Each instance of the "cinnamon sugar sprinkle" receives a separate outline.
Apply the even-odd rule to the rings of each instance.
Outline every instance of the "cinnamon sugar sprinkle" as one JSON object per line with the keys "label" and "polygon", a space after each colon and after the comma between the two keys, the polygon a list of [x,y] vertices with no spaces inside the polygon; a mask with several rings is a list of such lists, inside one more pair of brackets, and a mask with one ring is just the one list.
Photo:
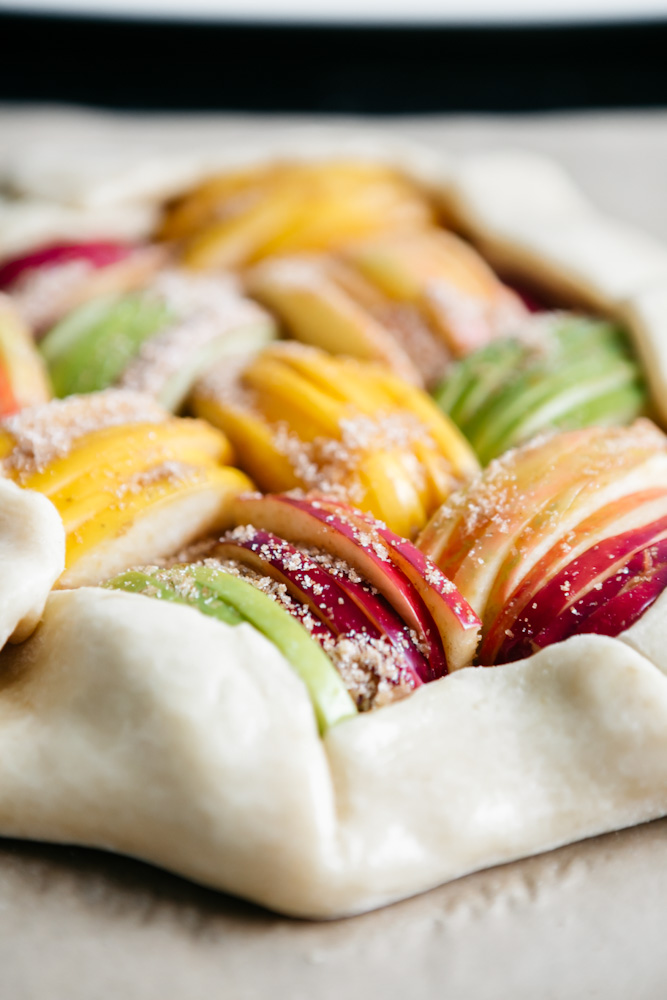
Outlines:
{"label": "cinnamon sugar sprinkle", "polygon": [[16,440],[13,450],[2,462],[3,473],[15,475],[20,481],[34,473],[43,471],[51,462],[68,454],[77,440],[86,434],[113,426],[140,423],[162,423],[170,415],[152,399],[143,395],[124,390],[110,389],[98,393],[70,397],[27,408],[3,420],[0,426]]}
{"label": "cinnamon sugar sprinkle", "polygon": [[303,441],[284,424],[277,424],[274,429],[274,443],[278,451],[287,458],[295,474],[307,489],[314,489],[355,502],[362,501],[363,489],[356,476],[364,455],[385,450],[401,450],[407,476],[419,477],[420,465],[410,446],[417,442],[435,447],[419,418],[407,412],[400,411],[370,416],[356,414],[340,420],[340,438],[317,437],[312,441]]}
{"label": "cinnamon sugar sprinkle", "polygon": [[149,469],[140,471],[121,484],[115,492],[120,499],[128,493],[137,494],[149,487],[161,483],[174,485],[194,480],[201,477],[201,470],[196,467],[183,462],[175,461],[166,461]]}

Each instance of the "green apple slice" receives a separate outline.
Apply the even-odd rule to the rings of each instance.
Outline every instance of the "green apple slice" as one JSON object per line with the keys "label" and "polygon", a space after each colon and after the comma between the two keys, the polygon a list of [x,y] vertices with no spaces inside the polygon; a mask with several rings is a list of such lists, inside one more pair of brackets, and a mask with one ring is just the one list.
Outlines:
{"label": "green apple slice", "polygon": [[[470,440],[482,464],[487,464],[494,457],[545,429],[557,427],[559,420],[571,410],[581,408],[595,399],[636,383],[637,374],[635,366],[618,358],[604,358],[597,355],[577,365],[569,365],[552,374],[540,373],[519,380],[510,388],[496,397],[493,406],[484,409],[470,426]],[[619,423],[612,412],[604,423]],[[639,414],[633,412],[632,419]]]}
{"label": "green apple slice", "polygon": [[305,685],[312,701],[319,728],[322,733],[343,719],[357,714],[357,710],[336,668],[318,643],[301,623],[282,607],[247,581],[218,568],[201,565],[189,565],[151,572],[131,571],[108,581],[105,586],[187,604],[230,625],[246,621],[269,638],[283,654]]}
{"label": "green apple slice", "polygon": [[62,397],[72,394],[99,391],[114,385],[131,360],[136,356],[144,342],[166,326],[172,318],[170,311],[164,303],[156,298],[139,294],[118,296],[105,296],[77,308],[51,330],[41,342],[40,350],[47,364],[56,395]]}
{"label": "green apple slice", "polygon": [[166,572],[164,581],[157,576],[141,571],[128,571],[107,582],[104,586],[111,589],[119,589],[127,592],[144,594],[163,600],[192,605],[201,612],[231,625],[236,625],[245,620],[237,610],[220,599],[214,599],[193,587],[187,597],[181,595]]}
{"label": "green apple slice", "polygon": [[152,337],[124,372],[119,382],[120,386],[150,394],[168,410],[175,413],[181,410],[197,379],[225,358],[256,353],[275,339],[277,331],[272,319],[267,316],[265,320],[248,323],[213,333],[210,339],[198,345],[194,343],[179,343],[179,333],[186,327],[171,326]]}
{"label": "green apple slice", "polygon": [[555,314],[537,317],[522,330],[526,338],[496,341],[454,366],[436,393],[436,400],[467,436],[483,464],[545,429],[575,429],[593,424],[616,425],[630,422],[646,408],[646,395],[640,373],[624,330],[608,322],[581,317]]}
{"label": "green apple slice", "polygon": [[455,365],[434,394],[437,403],[459,427],[464,428],[467,422],[473,417],[485,400],[504,384],[516,371],[518,366],[525,355],[525,346],[518,341],[509,339],[491,343]]}

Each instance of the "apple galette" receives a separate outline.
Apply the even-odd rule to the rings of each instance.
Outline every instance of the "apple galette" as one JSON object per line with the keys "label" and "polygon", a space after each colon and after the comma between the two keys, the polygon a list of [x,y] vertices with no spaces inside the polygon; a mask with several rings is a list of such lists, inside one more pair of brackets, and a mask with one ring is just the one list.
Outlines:
{"label": "apple galette", "polygon": [[468,872],[667,814],[667,249],[597,214],[551,164],[520,154],[487,156],[446,166],[415,156],[412,168],[382,158],[267,156],[227,169],[189,171],[189,183],[130,193],[119,209],[139,212],[132,241],[91,222],[85,236],[39,230],[24,194],[33,240],[16,236],[22,201],[16,200],[11,242],[0,235],[0,546],[4,567],[0,596],[0,710],[0,834],[113,848],[290,914],[330,918],[376,907]]}

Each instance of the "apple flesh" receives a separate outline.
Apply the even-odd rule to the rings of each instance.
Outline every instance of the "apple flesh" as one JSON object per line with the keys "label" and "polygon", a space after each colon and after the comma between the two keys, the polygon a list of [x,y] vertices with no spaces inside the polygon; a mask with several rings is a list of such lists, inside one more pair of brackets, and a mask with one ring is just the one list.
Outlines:
{"label": "apple flesh", "polygon": [[439,630],[445,651],[449,670],[455,670],[472,663],[478,643],[481,623],[477,615],[459,593],[454,585],[430,559],[410,541],[401,537],[370,516],[342,502],[321,496],[318,502],[364,532],[373,531],[388,548],[391,561],[405,576],[413,586],[424,602]]}
{"label": "apple flesh", "polygon": [[[651,536],[646,534],[646,528],[667,515],[667,490],[663,487],[632,493],[604,506],[579,524],[563,538],[559,538],[525,576],[520,583],[509,595],[494,617],[490,617],[479,654],[484,662],[494,662],[500,648],[508,646],[509,634],[520,634],[522,617],[527,608],[533,616],[539,606],[536,597],[551,580],[588,553],[596,552],[602,545],[612,558],[605,563],[603,558],[600,571],[613,566],[612,559],[626,555],[630,548],[614,555],[607,546],[611,539],[619,535],[637,538],[639,546],[647,543]],[[579,588],[586,588],[587,574],[579,573],[575,564],[576,579],[565,578],[560,580],[555,597],[557,607],[564,594],[566,602],[575,596]]]}
{"label": "apple flesh", "polygon": [[490,344],[467,357],[452,368],[435,392],[436,401],[465,434],[483,464],[545,429],[571,429],[596,424],[612,425],[629,423],[646,407],[647,397],[640,370],[624,330],[610,323],[572,315],[553,314],[539,317],[522,325],[520,335],[525,339],[507,339]]}
{"label": "apple flesh", "polygon": [[628,565],[628,580],[623,587],[585,620],[578,631],[612,636],[616,636],[632,626],[658,598],[667,585],[667,544],[663,538],[660,544],[638,553]]}
{"label": "apple flesh", "polygon": [[607,505],[650,489],[667,489],[667,438],[647,421],[639,421],[630,428],[591,428],[540,438],[494,461],[479,479],[443,505],[425,529],[417,545],[437,563],[481,617],[485,634],[530,572],[557,542],[566,542],[570,534]]}
{"label": "apple flesh", "polygon": [[121,296],[105,296],[80,306],[52,329],[41,342],[40,349],[49,369],[55,393],[59,396],[100,391],[115,384],[131,360],[135,357],[144,342],[166,326],[172,318],[169,309],[162,302],[148,298],[140,294]]}

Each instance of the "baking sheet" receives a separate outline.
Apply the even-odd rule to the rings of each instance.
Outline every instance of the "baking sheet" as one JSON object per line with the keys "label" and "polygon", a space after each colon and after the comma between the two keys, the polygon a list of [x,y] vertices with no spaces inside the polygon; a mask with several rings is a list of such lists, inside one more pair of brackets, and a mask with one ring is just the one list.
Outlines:
{"label": "baking sheet", "polygon": [[[481,1000],[561,1000],[604,996],[606,1000],[657,1000],[667,994],[667,955],[662,937],[667,909],[667,819],[472,876],[372,914],[324,925],[290,920],[204,889],[137,862],[92,851],[0,841],[0,998],[29,998],[187,1000],[200,996],[284,1000],[350,998]],[[474,119],[363,122],[362,129],[406,136],[454,153],[512,145],[538,150],[558,158],[600,208],[667,239],[667,201],[663,192],[667,173],[667,113],[645,115],[580,116],[514,120]],[[190,119],[184,124],[162,118],[152,128],[156,143],[178,145],[181,135],[216,135],[216,139],[252,137],[295,124],[294,120]],[[22,109],[0,113],[0,152],[30,135],[58,137],[65,127],[61,121]],[[150,139],[150,125],[134,121],[132,128]],[[88,116],[80,113],[68,120],[86,129]],[[306,129],[319,123],[300,121],[297,125]]]}

